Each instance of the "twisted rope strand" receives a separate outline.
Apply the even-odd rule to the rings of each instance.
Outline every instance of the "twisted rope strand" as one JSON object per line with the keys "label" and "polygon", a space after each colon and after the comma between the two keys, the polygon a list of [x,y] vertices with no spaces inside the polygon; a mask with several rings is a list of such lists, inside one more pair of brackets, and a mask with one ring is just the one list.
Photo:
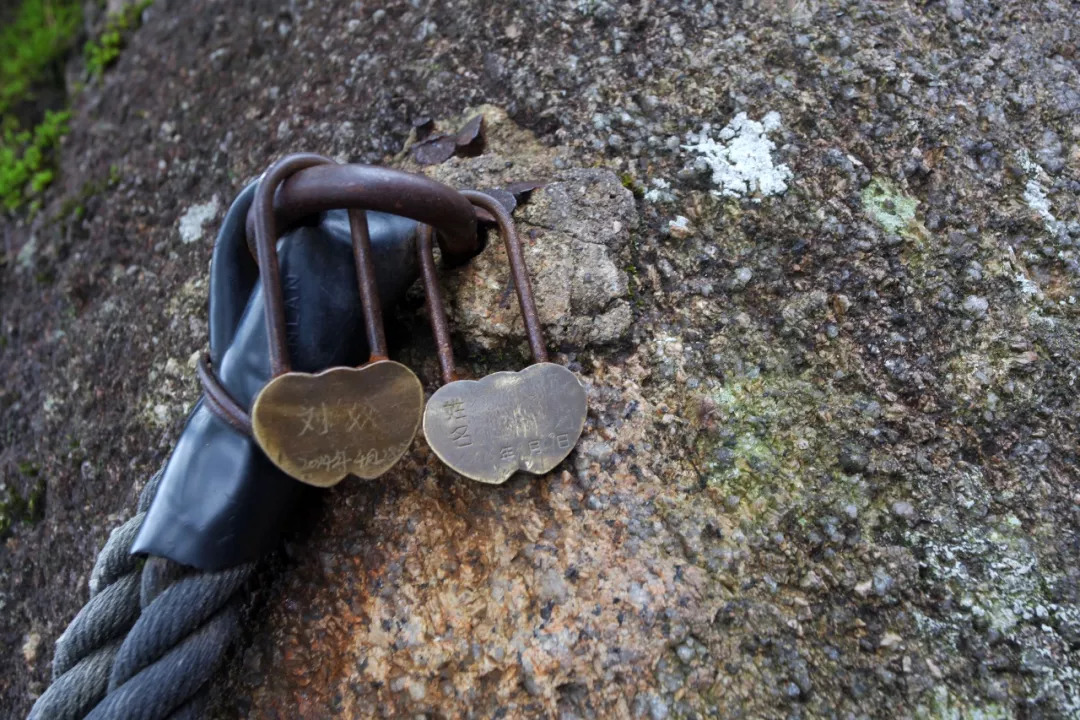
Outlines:
{"label": "twisted rope strand", "polygon": [[224,660],[226,652],[239,634],[239,592],[253,571],[252,563],[213,573],[197,571],[163,558],[139,558],[130,554],[130,548],[156,492],[161,473],[150,479],[140,496],[137,514],[111,532],[95,563],[90,580],[90,599],[57,641],[53,665],[53,682],[32,707],[28,720],[193,720],[204,716],[207,683]]}
{"label": "twisted rope strand", "polygon": [[79,720],[105,696],[113,660],[119,647],[118,641],[97,649],[77,662],[74,666],[56,678],[43,695],[39,696],[27,720]]}
{"label": "twisted rope strand", "polygon": [[164,590],[142,609],[142,613],[129,632],[115,658],[108,692],[112,693],[166,654],[172,648],[179,645],[184,637],[193,634],[228,603],[251,574],[253,567],[249,564],[214,573],[201,572],[186,576]]}
{"label": "twisted rope strand", "polygon": [[236,610],[231,604],[189,635],[163,656],[116,689],[112,691],[86,716],[86,720],[164,720],[198,693],[217,670],[238,631],[239,618]]}
{"label": "twisted rope strand", "polygon": [[133,624],[139,613],[139,571],[141,560],[128,552],[156,492],[161,476],[159,472],[153,475],[140,495],[136,514],[111,532],[95,563],[90,580],[90,599],[57,640],[54,656],[52,685],[37,699],[28,720],[79,720],[107,693],[112,662],[120,646],[119,640]]}

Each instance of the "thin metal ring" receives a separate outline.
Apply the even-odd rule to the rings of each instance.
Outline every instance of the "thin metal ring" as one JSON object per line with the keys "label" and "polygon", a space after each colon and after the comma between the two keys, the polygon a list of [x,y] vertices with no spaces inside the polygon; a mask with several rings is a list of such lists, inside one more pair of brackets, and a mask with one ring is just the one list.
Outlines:
{"label": "thin metal ring", "polygon": [[[360,208],[388,213],[412,219],[435,227],[439,245],[445,257],[452,263],[459,263],[476,254],[480,248],[475,211],[469,201],[457,190],[422,175],[386,168],[354,164],[339,165],[322,163],[297,170],[281,180],[273,198],[274,215],[282,228],[288,227],[304,217],[339,208]],[[253,238],[256,214],[254,204],[247,218],[248,237]]]}

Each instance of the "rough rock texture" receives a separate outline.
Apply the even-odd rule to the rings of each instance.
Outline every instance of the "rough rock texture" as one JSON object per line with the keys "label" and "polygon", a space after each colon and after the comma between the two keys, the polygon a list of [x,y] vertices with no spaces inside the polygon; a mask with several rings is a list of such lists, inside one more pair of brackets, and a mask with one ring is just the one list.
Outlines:
{"label": "rough rock texture", "polygon": [[[456,158],[430,169],[430,175],[457,188],[497,188],[525,178],[545,182],[543,187],[532,192],[515,218],[530,270],[540,317],[552,345],[570,350],[610,343],[625,336],[632,321],[627,274],[623,269],[628,263],[631,232],[639,221],[633,195],[610,169],[567,168],[568,160],[540,144],[529,134],[513,127],[499,108],[482,107],[469,111],[484,115],[488,150],[480,158]],[[515,333],[523,336],[523,325],[509,276],[505,250],[493,232],[489,251],[447,277],[444,293],[460,336],[487,352],[505,345],[507,337]],[[420,170],[418,166],[407,164],[408,170]]]}
{"label": "rough rock texture", "polygon": [[[422,442],[378,483],[345,482],[299,515],[282,552],[264,564],[242,647],[213,690],[220,717],[923,717],[927,718],[1076,717],[1080,710],[1080,484],[1077,477],[1080,100],[1076,11],[1069,3],[836,1],[606,2],[293,3],[158,0],[103,86],[81,96],[64,153],[63,184],[43,215],[5,228],[9,260],[0,275],[0,465],[6,492],[28,497],[45,480],[44,520],[15,520],[0,556],[0,710],[18,718],[47,681],[51,644],[83,600],[92,556],[168,450],[197,391],[188,359],[205,344],[204,298],[214,212],[277,154],[303,148],[359,161],[409,163],[400,153],[416,116],[432,115],[449,126],[483,102],[505,109],[487,155],[426,169],[435,176],[482,188],[508,180],[552,180],[518,211],[554,348],[588,385],[590,414],[582,444],[557,472],[492,488],[466,483],[441,468]],[[474,375],[527,363],[500,254],[493,246],[472,266],[445,277],[461,366]],[[401,310],[396,354],[438,385],[419,296]],[[80,219],[64,214],[64,193],[86,208]]]}

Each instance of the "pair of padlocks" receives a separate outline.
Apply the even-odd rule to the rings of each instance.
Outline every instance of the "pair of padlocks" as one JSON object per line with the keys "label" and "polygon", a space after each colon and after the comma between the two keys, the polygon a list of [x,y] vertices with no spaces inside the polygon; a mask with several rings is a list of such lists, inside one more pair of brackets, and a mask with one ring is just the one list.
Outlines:
{"label": "pair of padlocks", "polygon": [[[313,374],[291,371],[287,350],[284,302],[276,252],[275,193],[288,177],[304,169],[333,162],[320,156],[302,155],[281,160],[266,172],[255,195],[253,232],[265,306],[272,376],[253,401],[249,422],[204,364],[199,370],[212,407],[235,425],[248,427],[264,453],[285,473],[312,486],[330,487],[350,475],[372,480],[389,470],[407,452],[421,423],[429,446],[447,466],[464,476],[484,483],[502,483],[519,470],[539,475],[554,469],[573,449],[583,429],[587,408],[584,388],[573,373],[548,359],[519,239],[507,210],[491,196],[474,190],[458,193],[481,214],[495,221],[504,243],[535,364],[519,372],[499,372],[477,381],[457,378],[446,317],[434,267],[432,225],[420,225],[417,246],[427,308],[438,351],[443,384],[425,404],[421,382],[408,367],[388,359],[366,214],[357,208],[349,211],[350,231],[370,356],[361,367],[335,367]],[[433,203],[453,191],[443,187]]]}

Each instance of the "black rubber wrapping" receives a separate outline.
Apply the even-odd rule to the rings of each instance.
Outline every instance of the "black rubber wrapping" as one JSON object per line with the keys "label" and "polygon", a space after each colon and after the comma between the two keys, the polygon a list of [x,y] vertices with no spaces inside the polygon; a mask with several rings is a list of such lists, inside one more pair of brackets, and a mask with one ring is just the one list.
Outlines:
{"label": "black rubber wrapping", "polygon": [[[241,434],[209,410],[200,397],[164,469],[161,484],[132,547],[132,552],[161,556],[201,570],[220,570],[253,560],[274,546],[289,513],[309,488],[282,473],[266,458],[253,439]],[[347,215],[343,209],[324,213],[286,232],[277,245],[284,289],[289,353],[294,371],[313,372],[336,366],[358,366],[368,359]],[[256,186],[255,182],[243,190],[230,207],[217,237],[211,267],[209,309],[210,355],[214,372],[237,402],[249,411],[254,398],[270,378],[267,335],[257,267],[246,242],[245,223]],[[415,220],[369,211],[367,216],[382,308],[394,309],[418,275]]]}

